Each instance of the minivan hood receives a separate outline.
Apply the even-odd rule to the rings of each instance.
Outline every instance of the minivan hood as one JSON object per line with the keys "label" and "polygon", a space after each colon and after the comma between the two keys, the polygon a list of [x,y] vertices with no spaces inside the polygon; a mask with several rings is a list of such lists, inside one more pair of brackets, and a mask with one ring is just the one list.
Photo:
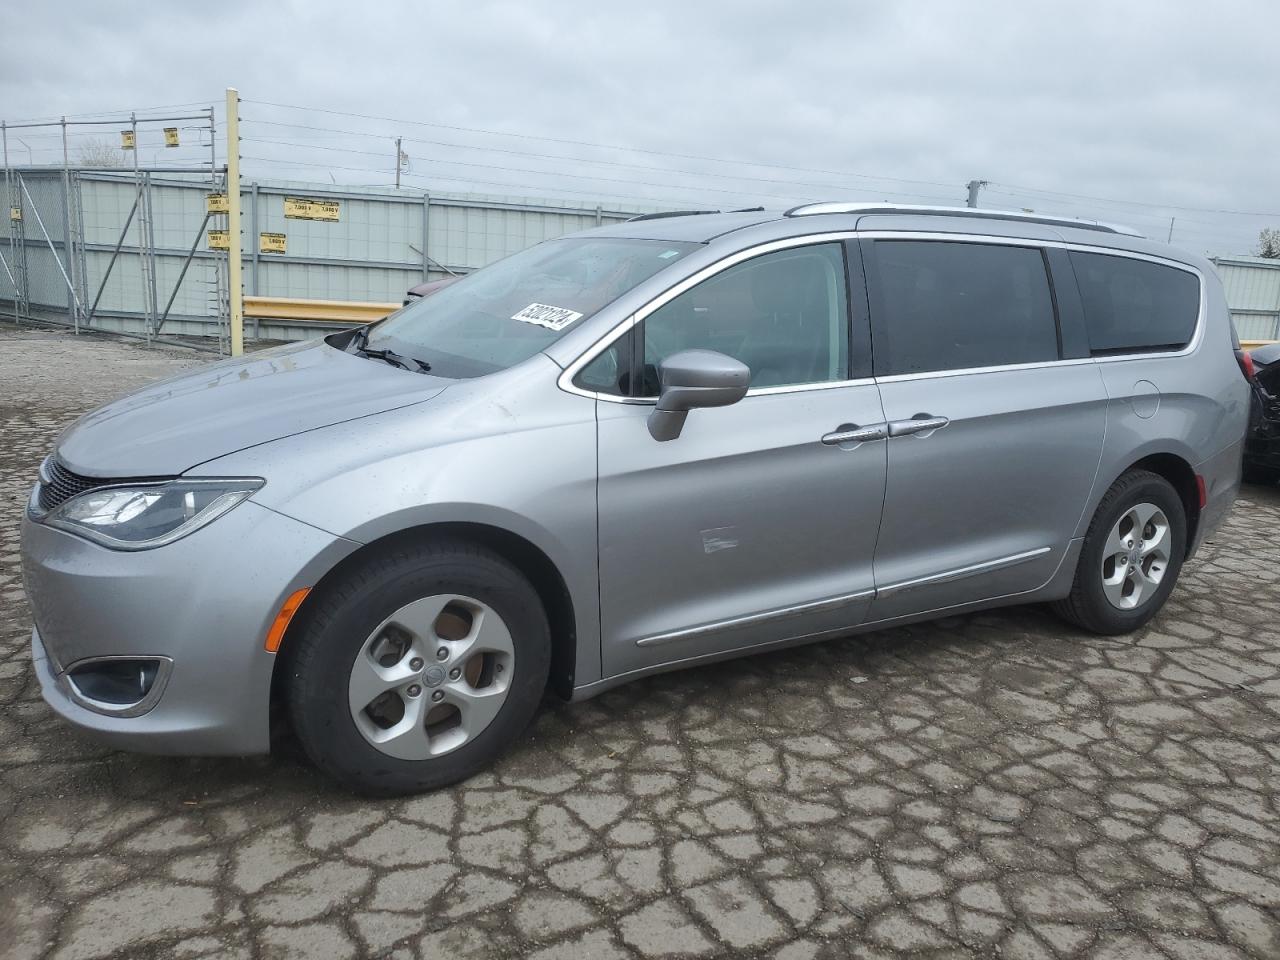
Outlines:
{"label": "minivan hood", "polygon": [[69,470],[91,477],[140,477],[177,475],[198,464],[261,443],[427,400],[442,391],[451,381],[407,371],[385,363],[346,353],[316,339],[203,366],[148,386],[86,414],[63,432],[56,448],[58,458]]}

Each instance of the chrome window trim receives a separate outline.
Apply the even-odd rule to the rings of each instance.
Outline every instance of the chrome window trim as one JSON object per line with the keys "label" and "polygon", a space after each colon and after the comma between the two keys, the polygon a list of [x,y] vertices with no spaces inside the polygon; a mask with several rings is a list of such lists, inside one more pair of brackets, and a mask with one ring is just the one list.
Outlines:
{"label": "chrome window trim", "polygon": [[698,638],[734,628],[756,625],[806,614],[835,610],[858,601],[873,598],[876,592],[873,588],[848,594],[811,601],[701,624],[673,631],[643,637],[635,641],[636,646],[642,647]]}
{"label": "chrome window trim", "polygon": [[892,383],[969,375],[978,375],[1003,372],[1031,370],[1093,364],[1096,358],[1072,358],[1070,359],[1054,360],[971,368],[962,368],[914,373],[889,375],[876,378],[876,383]]}
{"label": "chrome window trim", "polygon": [[1203,342],[1207,309],[1207,291],[1204,273],[1195,266],[1156,255],[1076,241],[1037,239],[983,234],[928,231],[859,230],[840,230],[792,237],[766,242],[734,252],[678,282],[608,331],[563,370],[557,380],[558,388],[572,394],[604,402],[650,406],[656,404],[656,398],[622,397],[578,387],[573,380],[582,369],[651,313],[699,283],[736,264],[753,257],[792,247],[852,240],[918,240],[981,243],[995,245],[1063,249],[1146,261],[1192,273],[1199,282],[1200,300],[1195,329],[1186,347],[1175,351],[1152,351],[934,371],[750,389],[747,397],[872,384],[1088,364],[1183,357],[1195,353]]}

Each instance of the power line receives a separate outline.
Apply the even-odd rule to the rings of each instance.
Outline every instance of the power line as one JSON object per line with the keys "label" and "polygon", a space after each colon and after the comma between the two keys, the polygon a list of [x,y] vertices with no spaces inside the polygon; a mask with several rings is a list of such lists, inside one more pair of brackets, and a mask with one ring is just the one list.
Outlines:
{"label": "power line", "polygon": [[[539,153],[475,144],[464,144],[418,138],[402,137],[405,143],[410,144],[489,152],[522,157],[633,169],[646,171],[721,179],[780,184],[791,184],[840,189],[865,189],[844,184],[800,181],[789,178],[774,178],[707,171],[700,171],[630,163],[614,160]],[[345,137],[382,137],[382,134],[325,128],[276,121],[247,119],[243,122],[335,133]],[[308,143],[312,149],[335,150],[351,149]],[[882,178],[887,182],[932,183],[928,181],[904,181],[899,178]],[[895,195],[941,199],[931,195],[909,193],[900,193]],[[293,146],[296,141],[271,141],[254,137],[257,142],[274,142]],[[932,185],[950,189],[955,185],[938,182]],[[844,175],[834,171],[828,171],[831,176]],[[377,155],[382,156],[385,151],[377,151]],[[757,166],[769,166],[765,164],[750,164]]]}
{"label": "power line", "polygon": [[[578,174],[555,170],[541,170],[459,160],[450,160],[424,157],[419,159],[427,163],[456,165],[548,176],[588,180],[610,183],[623,183],[667,189],[681,189],[731,194],[736,196],[751,195],[773,196],[783,199],[797,199],[791,194],[761,194],[756,188],[740,188],[732,189],[695,185],[685,185],[640,181],[629,178],[614,178],[591,174]],[[705,176],[722,180],[731,179],[753,182],[814,187],[831,190],[848,189],[843,185],[748,177],[731,177],[727,175],[675,170],[667,171],[661,168],[641,167],[656,172],[667,172],[682,176]],[[381,157],[386,156],[386,151],[371,151],[342,147],[313,144],[312,149]],[[881,195],[933,200],[950,199],[931,195],[878,191]],[[285,146],[294,146],[292,142],[260,138],[244,138],[245,142],[252,142]],[[565,160],[573,158],[547,157],[545,159]]]}
{"label": "power line", "polygon": [[1001,182],[992,182],[993,186],[999,185],[1026,194],[1040,194],[1101,202],[1163,209],[1266,218],[1280,218],[1280,213],[1257,212],[1187,206],[1172,204],[1157,204],[1153,203],[1092,196],[1022,186]]}
{"label": "power line", "polygon": [[[391,172],[367,167],[355,167],[300,161],[294,161],[262,157],[242,156],[242,160],[277,165],[289,169],[315,168],[377,174],[389,177]],[[663,201],[651,197],[647,198],[616,194],[601,197],[601,191],[575,190],[563,187],[547,186],[539,189],[545,192],[580,195],[597,200],[623,200],[651,207],[663,207]],[[523,192],[523,185],[509,182],[450,176],[445,174],[428,176],[406,172],[403,177],[435,183],[441,181],[501,187],[510,191]]]}
{"label": "power line", "polygon": [[[245,103],[309,112],[323,113],[374,121],[417,126],[494,136],[498,136],[666,157],[760,167],[797,172],[824,174],[890,182],[951,188],[953,184],[940,182],[872,175],[846,171],[837,171],[693,154],[685,154],[635,147],[606,144],[562,138],[548,137],[389,117],[271,102],[245,99]],[[332,132],[353,133],[349,131],[333,130]],[[309,129],[323,130],[327,128],[314,127]],[[565,157],[561,159],[579,159]]]}
{"label": "power line", "polygon": [[[1230,224],[1214,224],[1206,221],[1190,220],[1178,217],[1174,242],[1186,246],[1190,236],[1202,241],[1207,245],[1229,245],[1235,247],[1247,246],[1250,242],[1243,232],[1231,232]],[[1125,219],[1151,221],[1151,225],[1142,224],[1143,228],[1149,231],[1154,239],[1163,239],[1170,217],[1161,217],[1153,214],[1129,213]],[[1084,212],[1079,205],[1066,205],[1061,201],[1050,200],[1047,204],[1037,204],[1036,209],[1041,212],[1053,214],[1058,213],[1080,216]],[[1187,226],[1188,222],[1220,228],[1207,230],[1198,226]],[[994,193],[1018,199],[1016,195],[1001,191],[990,191]]]}

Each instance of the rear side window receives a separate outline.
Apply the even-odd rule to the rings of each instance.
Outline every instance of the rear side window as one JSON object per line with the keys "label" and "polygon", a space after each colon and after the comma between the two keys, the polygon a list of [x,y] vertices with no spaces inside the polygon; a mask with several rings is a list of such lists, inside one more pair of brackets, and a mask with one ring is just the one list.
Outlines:
{"label": "rear side window", "polygon": [[1053,297],[1042,252],[1039,248],[962,242],[878,240],[871,247],[875,267],[869,268],[876,371],[880,375],[906,374],[1058,360],[1059,356],[1058,332]]}
{"label": "rear side window", "polygon": [[1200,304],[1199,279],[1191,272],[1135,258],[1072,251],[1070,255],[1082,299],[1091,353],[1098,354],[1180,349],[1188,344],[1194,332]]}

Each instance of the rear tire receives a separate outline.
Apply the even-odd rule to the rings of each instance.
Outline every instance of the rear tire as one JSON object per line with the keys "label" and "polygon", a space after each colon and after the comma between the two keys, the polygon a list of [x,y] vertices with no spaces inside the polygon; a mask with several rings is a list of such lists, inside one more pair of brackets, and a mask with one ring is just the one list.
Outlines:
{"label": "rear tire", "polygon": [[1097,634],[1114,635],[1132,632],[1149,622],[1162,607],[1176,584],[1186,552],[1187,520],[1184,505],[1172,485],[1160,475],[1140,469],[1125,473],[1102,498],[1084,540],[1071,592],[1066,598],[1053,604],[1054,611],[1071,623]]}
{"label": "rear tire", "polygon": [[541,701],[549,672],[551,645],[547,619],[538,594],[526,578],[504,558],[478,545],[455,539],[396,545],[341,574],[308,608],[289,658],[286,695],[293,727],[306,753],[319,768],[356,791],[374,795],[396,795],[430,790],[466,779],[490,765],[524,731]]}

